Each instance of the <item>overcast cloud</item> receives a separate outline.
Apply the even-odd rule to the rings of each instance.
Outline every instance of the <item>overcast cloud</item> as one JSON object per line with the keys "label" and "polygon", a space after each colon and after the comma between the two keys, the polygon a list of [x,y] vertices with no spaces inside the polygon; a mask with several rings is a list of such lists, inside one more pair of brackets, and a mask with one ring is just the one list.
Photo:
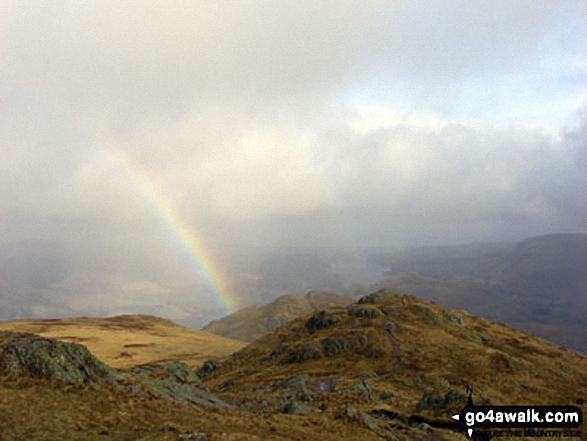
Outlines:
{"label": "overcast cloud", "polygon": [[374,246],[404,247],[430,244],[520,240],[536,234],[587,231],[587,48],[587,7],[584,1],[283,1],[4,1],[0,5],[0,244],[5,261],[21,261],[17,269],[4,266],[0,288],[6,312],[18,302],[46,307],[28,314],[55,315],[67,305],[72,313],[109,313],[126,309],[151,311],[147,305],[199,304],[205,296],[194,289],[204,283],[170,239],[171,233],[139,184],[146,181],[201,239],[222,267],[222,256],[231,250],[245,253],[257,246],[336,247],[359,249]]}

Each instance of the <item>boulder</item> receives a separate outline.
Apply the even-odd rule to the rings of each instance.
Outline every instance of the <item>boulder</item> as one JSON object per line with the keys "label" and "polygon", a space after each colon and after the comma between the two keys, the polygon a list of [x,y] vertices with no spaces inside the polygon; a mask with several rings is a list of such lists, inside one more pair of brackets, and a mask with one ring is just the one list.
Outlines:
{"label": "boulder", "polygon": [[0,332],[0,372],[9,375],[28,375],[33,377],[54,379],[71,384],[99,384],[105,381],[112,383],[117,379],[117,371],[99,360],[84,346],[80,344],[63,342],[26,333],[6,332]]}
{"label": "boulder", "polygon": [[308,330],[312,332],[332,326],[340,322],[341,318],[337,316],[331,311],[324,310],[315,314],[307,321],[305,325]]}

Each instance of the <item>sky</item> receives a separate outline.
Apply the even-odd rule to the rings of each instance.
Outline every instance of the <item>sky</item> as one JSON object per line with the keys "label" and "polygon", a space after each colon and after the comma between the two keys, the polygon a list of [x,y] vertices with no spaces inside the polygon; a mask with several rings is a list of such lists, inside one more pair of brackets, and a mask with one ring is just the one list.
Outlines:
{"label": "sky", "polygon": [[539,234],[587,231],[587,4],[583,1],[340,1],[47,1],[5,0],[0,3],[0,260],[0,307],[6,315],[105,314],[129,310],[163,311],[172,315],[209,306],[228,312],[239,306],[239,294],[229,273],[229,256],[252,256],[260,249],[276,247],[361,250],[372,247],[404,248],[423,245],[515,241]]}

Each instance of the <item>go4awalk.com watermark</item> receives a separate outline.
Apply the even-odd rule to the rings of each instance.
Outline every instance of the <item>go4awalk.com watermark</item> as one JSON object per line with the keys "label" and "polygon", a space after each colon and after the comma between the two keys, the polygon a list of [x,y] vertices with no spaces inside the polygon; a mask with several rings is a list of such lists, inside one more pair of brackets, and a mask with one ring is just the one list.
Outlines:
{"label": "go4awalk.com watermark", "polygon": [[468,404],[457,414],[451,417],[465,426],[469,437],[478,437],[482,439],[489,439],[503,437],[540,437],[563,438],[581,438],[582,434],[579,429],[583,421],[582,410],[576,406],[475,406],[472,402],[470,394]]}

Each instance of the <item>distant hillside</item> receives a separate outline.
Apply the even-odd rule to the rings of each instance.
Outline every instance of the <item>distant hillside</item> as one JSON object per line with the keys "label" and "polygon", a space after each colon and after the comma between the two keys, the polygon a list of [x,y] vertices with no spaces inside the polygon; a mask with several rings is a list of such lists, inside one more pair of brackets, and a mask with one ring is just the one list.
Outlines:
{"label": "distant hillside", "polygon": [[524,305],[539,323],[574,324],[587,325],[587,235],[566,235],[561,234],[533,238],[518,244],[505,261],[501,276],[503,287],[508,296]]}
{"label": "distant hillside", "polygon": [[426,276],[440,278],[474,278],[484,280],[490,279],[497,276],[504,265],[504,262],[515,248],[515,244],[499,243],[472,243],[474,244],[451,246],[433,246],[414,248],[399,252],[372,253],[369,258],[374,262],[386,267],[389,275],[404,272],[415,272]]}
{"label": "distant hillside", "polygon": [[281,296],[269,304],[244,308],[223,318],[213,321],[204,327],[202,330],[229,338],[246,342],[252,341],[274,331],[286,323],[298,317],[311,312],[316,309],[334,306],[343,306],[353,302],[352,298],[322,291],[310,291],[304,296],[292,294]]}
{"label": "distant hillside", "polygon": [[206,332],[190,329],[161,318],[141,315],[124,315],[108,318],[82,318],[35,320],[20,320],[0,322],[0,331],[26,332],[66,342],[82,343],[102,361],[114,367],[121,368],[147,363],[159,363],[172,360],[179,360],[193,366],[199,365],[209,358],[223,358],[245,347],[244,343]]}
{"label": "distant hillside", "polygon": [[587,353],[587,235],[575,234],[557,234],[531,238],[514,246],[480,244],[456,247],[427,247],[389,255],[379,255],[375,257],[380,263],[387,262],[390,277],[373,284],[357,285],[346,293],[360,295],[381,288],[399,289],[450,306],[463,308],[475,314],[517,326],[558,343]]}
{"label": "distant hillside", "polygon": [[429,277],[414,273],[398,273],[372,284],[356,287],[354,294],[355,298],[382,289],[398,290],[432,301],[437,302],[449,307],[464,309],[473,314],[491,319],[503,321],[518,321],[526,317],[525,310],[499,291],[495,291],[485,284],[477,280],[457,279],[445,279]]}

